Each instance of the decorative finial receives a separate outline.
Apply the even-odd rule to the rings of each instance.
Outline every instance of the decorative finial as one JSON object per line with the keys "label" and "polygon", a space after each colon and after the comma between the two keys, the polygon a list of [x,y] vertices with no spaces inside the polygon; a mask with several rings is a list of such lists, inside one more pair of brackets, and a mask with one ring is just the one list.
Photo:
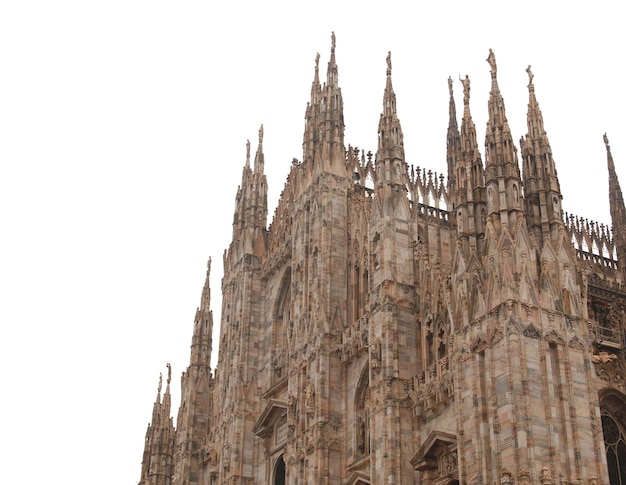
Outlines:
{"label": "decorative finial", "polygon": [[532,85],[534,76],[531,70],[531,65],[528,65],[527,69],[526,70],[527,73],[529,78],[529,82],[528,86],[530,87]]}
{"label": "decorative finial", "polygon": [[492,49],[490,47],[489,51],[489,55],[487,59],[487,61],[490,65],[491,69],[492,78],[495,78],[497,73],[497,67],[496,62],[495,55]]}
{"label": "decorative finial", "polygon": [[336,46],[336,38],[334,32],[335,31],[331,32],[331,52],[334,53]]}
{"label": "decorative finial", "polygon": [[319,51],[316,56],[315,62],[315,66],[316,72],[319,68],[319,64],[320,56]]}
{"label": "decorative finial", "polygon": [[450,96],[453,96],[453,80],[451,76],[449,76],[448,80],[448,84],[449,92]]}
{"label": "decorative finial", "polygon": [[171,379],[171,366],[169,362],[166,365],[168,370],[168,374],[167,383],[169,386]]}
{"label": "decorative finial", "polygon": [[469,104],[470,90],[470,80],[467,74],[466,75],[464,80],[461,76],[459,76],[459,80],[460,80],[463,86],[464,98],[464,104]]}
{"label": "decorative finial", "polygon": [[258,134],[259,138],[259,144],[262,144],[263,138],[264,133],[263,124],[261,124]]}
{"label": "decorative finial", "polygon": [[212,258],[211,260],[210,256],[207,262],[207,273],[210,273],[211,267]]}
{"label": "decorative finial", "polygon": [[249,139],[247,139],[246,146],[246,158],[249,159],[250,157],[250,143]]}
{"label": "decorative finial", "polygon": [[391,75],[392,66],[391,59],[391,53],[389,50],[387,57],[386,56],[387,68],[387,75]]}
{"label": "decorative finial", "polygon": [[160,395],[162,388],[162,373],[160,373],[159,380],[158,390],[158,394]]}
{"label": "decorative finial", "polygon": [[606,132],[603,136],[603,138],[607,151],[610,151],[610,147],[608,138]]}

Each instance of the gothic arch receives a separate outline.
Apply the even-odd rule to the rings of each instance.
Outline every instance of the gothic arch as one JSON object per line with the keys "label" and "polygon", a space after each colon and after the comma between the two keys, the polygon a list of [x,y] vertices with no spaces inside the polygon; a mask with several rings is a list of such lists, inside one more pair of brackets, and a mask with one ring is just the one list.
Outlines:
{"label": "gothic arch", "polygon": [[626,485],[626,396],[620,392],[614,389],[605,389],[599,392],[600,398],[600,403],[602,426],[610,485]]}
{"label": "gothic arch", "polygon": [[281,454],[275,463],[273,471],[272,485],[285,485],[286,481],[286,467],[283,454]]}
{"label": "gothic arch", "polygon": [[284,272],[279,289],[274,308],[274,314],[272,334],[272,366],[275,379],[282,379],[286,374],[285,366],[288,342],[287,335],[292,332],[291,325],[291,268],[288,267]]}
{"label": "gothic arch", "polygon": [[355,456],[358,458],[366,456],[370,453],[370,418],[367,403],[369,395],[369,361],[367,361],[364,366],[356,388],[354,400],[354,415],[355,419],[354,426],[354,430]]}

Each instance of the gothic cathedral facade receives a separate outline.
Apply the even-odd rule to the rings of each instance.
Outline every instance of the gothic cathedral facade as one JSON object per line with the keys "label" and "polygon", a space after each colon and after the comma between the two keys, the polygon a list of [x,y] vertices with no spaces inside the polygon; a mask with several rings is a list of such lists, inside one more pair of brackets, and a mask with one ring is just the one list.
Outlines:
{"label": "gothic cathedral facade", "polygon": [[470,109],[470,79],[463,79],[463,114],[459,128],[451,79],[447,141],[447,178],[406,165],[389,56],[376,154],[367,154],[344,144],[343,106],[333,36],[325,83],[320,82],[318,54],[306,116],[302,161],[294,160],[269,228],[262,127],[253,161],[248,143],[242,183],[237,192],[232,241],[225,254],[218,365],[213,372],[210,367],[213,323],[210,307],[209,269],[194,323],[189,366],[182,376],[181,402],[175,428],[170,413],[170,368],[162,399],[161,384],[146,437],[140,485],[347,484],[626,485],[626,404],[624,335],[626,316],[626,210],[606,135],[612,229],[564,213],[558,177],[529,66],[528,132],[515,147],[498,84],[496,58],[490,50],[491,87],[483,162]]}

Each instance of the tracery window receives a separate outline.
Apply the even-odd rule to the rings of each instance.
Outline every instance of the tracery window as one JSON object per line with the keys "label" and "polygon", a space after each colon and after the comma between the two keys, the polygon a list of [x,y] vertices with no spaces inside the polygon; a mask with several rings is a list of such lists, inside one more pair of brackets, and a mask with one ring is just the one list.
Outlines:
{"label": "tracery window", "polygon": [[624,431],[612,415],[605,411],[602,415],[602,425],[604,437],[606,454],[610,483],[610,485],[626,485],[626,441]]}

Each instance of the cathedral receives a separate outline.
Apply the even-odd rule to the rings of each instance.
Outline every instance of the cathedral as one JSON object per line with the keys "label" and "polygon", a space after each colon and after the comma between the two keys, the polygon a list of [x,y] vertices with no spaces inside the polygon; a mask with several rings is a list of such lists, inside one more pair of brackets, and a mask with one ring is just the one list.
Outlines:
{"label": "cathedral", "polygon": [[211,370],[213,321],[209,285],[210,264],[193,325],[190,362],[181,379],[181,401],[175,424],[171,415],[171,370],[168,366],[164,392],[161,381],[145,439],[140,485],[286,484],[561,485],[626,485],[626,402],[624,337],[626,322],[626,209],[606,134],[611,228],[564,212],[558,176],[530,68],[528,72],[527,132],[516,145],[507,121],[494,52],[487,57],[491,75],[485,143],[481,151],[470,109],[470,78],[461,79],[462,101],[460,125],[451,78],[447,135],[447,177],[407,165],[388,55],[376,153],[361,151],[345,144],[343,106],[333,33],[325,80],[320,79],[319,54],[316,58],[310,100],[306,105],[302,160],[294,160],[269,227],[262,126],[254,155],[248,142],[241,183],[236,193],[232,241],[224,253],[218,365]]}

